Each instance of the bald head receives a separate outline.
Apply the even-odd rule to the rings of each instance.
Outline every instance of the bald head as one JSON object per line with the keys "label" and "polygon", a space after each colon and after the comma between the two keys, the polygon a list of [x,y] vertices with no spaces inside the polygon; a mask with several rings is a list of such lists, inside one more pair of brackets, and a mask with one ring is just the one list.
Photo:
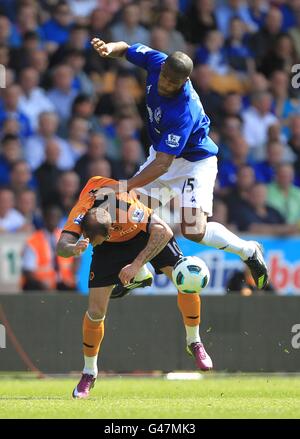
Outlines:
{"label": "bald head", "polygon": [[165,65],[168,69],[174,76],[174,79],[183,79],[185,80],[190,76],[193,69],[193,62],[191,58],[187,55],[184,53],[180,51],[176,51],[169,56],[168,57],[165,62]]}
{"label": "bald head", "polygon": [[193,63],[190,57],[184,53],[179,51],[176,51],[168,57],[162,65],[158,83],[158,93],[162,96],[168,97],[172,97],[176,95],[184,85],[191,73],[193,69]]}

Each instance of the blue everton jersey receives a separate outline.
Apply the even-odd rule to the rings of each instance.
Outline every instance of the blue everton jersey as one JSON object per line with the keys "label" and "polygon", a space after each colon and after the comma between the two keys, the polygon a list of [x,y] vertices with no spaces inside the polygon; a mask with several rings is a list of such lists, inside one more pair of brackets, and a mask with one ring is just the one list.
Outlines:
{"label": "blue everton jersey", "polygon": [[161,66],[167,57],[167,55],[140,44],[134,44],[127,51],[126,58],[132,63],[147,70],[148,74],[146,88],[146,102],[148,113],[148,122],[149,134],[155,150],[176,156],[176,158],[183,158],[189,161],[198,161],[217,154],[218,148],[216,144],[208,136],[210,121],[208,117],[205,113],[199,97],[195,91],[190,80],[188,80],[176,96],[170,98],[159,95],[157,87]]}

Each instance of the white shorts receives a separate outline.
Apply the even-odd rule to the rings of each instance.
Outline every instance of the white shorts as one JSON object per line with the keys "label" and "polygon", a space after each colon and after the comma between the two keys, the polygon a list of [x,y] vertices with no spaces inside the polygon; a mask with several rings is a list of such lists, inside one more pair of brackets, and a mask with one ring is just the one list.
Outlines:
{"label": "white shorts", "polygon": [[[151,197],[160,200],[163,206],[168,203],[174,197],[179,196],[180,207],[190,207],[199,208],[210,216],[212,215],[213,197],[213,193],[217,172],[217,157],[213,156],[196,162],[191,162],[182,158],[175,159],[169,169],[167,173],[142,188],[138,188],[138,191]],[[149,155],[145,163],[142,165],[137,173],[138,174],[156,158],[156,152],[152,146],[149,148]]]}

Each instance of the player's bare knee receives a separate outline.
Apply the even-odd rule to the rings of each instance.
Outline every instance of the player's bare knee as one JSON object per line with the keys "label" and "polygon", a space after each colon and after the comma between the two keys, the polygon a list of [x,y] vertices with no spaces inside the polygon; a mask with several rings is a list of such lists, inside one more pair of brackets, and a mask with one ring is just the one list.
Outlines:
{"label": "player's bare knee", "polygon": [[182,233],[185,238],[195,242],[201,242],[203,239],[205,234],[206,228],[206,224],[202,224],[204,225],[198,225],[194,227],[190,227],[185,225],[184,224],[181,228]]}
{"label": "player's bare knee", "polygon": [[205,233],[183,233],[183,235],[185,238],[198,243],[202,241]]}

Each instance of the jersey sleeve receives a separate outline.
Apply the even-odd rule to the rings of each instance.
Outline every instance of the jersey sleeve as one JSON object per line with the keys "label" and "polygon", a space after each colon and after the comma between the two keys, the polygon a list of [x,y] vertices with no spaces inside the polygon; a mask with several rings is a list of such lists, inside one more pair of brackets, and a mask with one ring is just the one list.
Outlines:
{"label": "jersey sleeve", "polygon": [[68,232],[76,236],[80,237],[82,233],[81,224],[82,221],[86,213],[92,205],[92,201],[88,202],[84,202],[84,201],[81,197],[79,200],[72,209],[69,215],[66,223],[64,227],[63,228],[63,232]]}
{"label": "jersey sleeve", "polygon": [[134,44],[128,48],[126,55],[127,60],[139,67],[144,68],[142,69],[150,70],[155,67],[160,65],[164,62],[167,57],[167,55],[161,52],[155,50],[147,46],[140,44]]}
{"label": "jersey sleeve", "polygon": [[66,223],[63,229],[63,231],[71,233],[79,237],[82,235],[81,223],[85,215],[90,208],[94,205],[95,199],[95,193],[103,187],[117,182],[115,180],[98,176],[90,178],[80,194],[79,199],[75,205],[72,209],[69,215]]}
{"label": "jersey sleeve", "polygon": [[162,136],[159,142],[155,145],[155,149],[159,152],[163,152],[172,155],[178,156],[181,152],[185,146],[191,134],[193,127],[193,120],[191,116],[187,115],[183,120],[174,123],[174,125],[168,127],[163,131]]}

